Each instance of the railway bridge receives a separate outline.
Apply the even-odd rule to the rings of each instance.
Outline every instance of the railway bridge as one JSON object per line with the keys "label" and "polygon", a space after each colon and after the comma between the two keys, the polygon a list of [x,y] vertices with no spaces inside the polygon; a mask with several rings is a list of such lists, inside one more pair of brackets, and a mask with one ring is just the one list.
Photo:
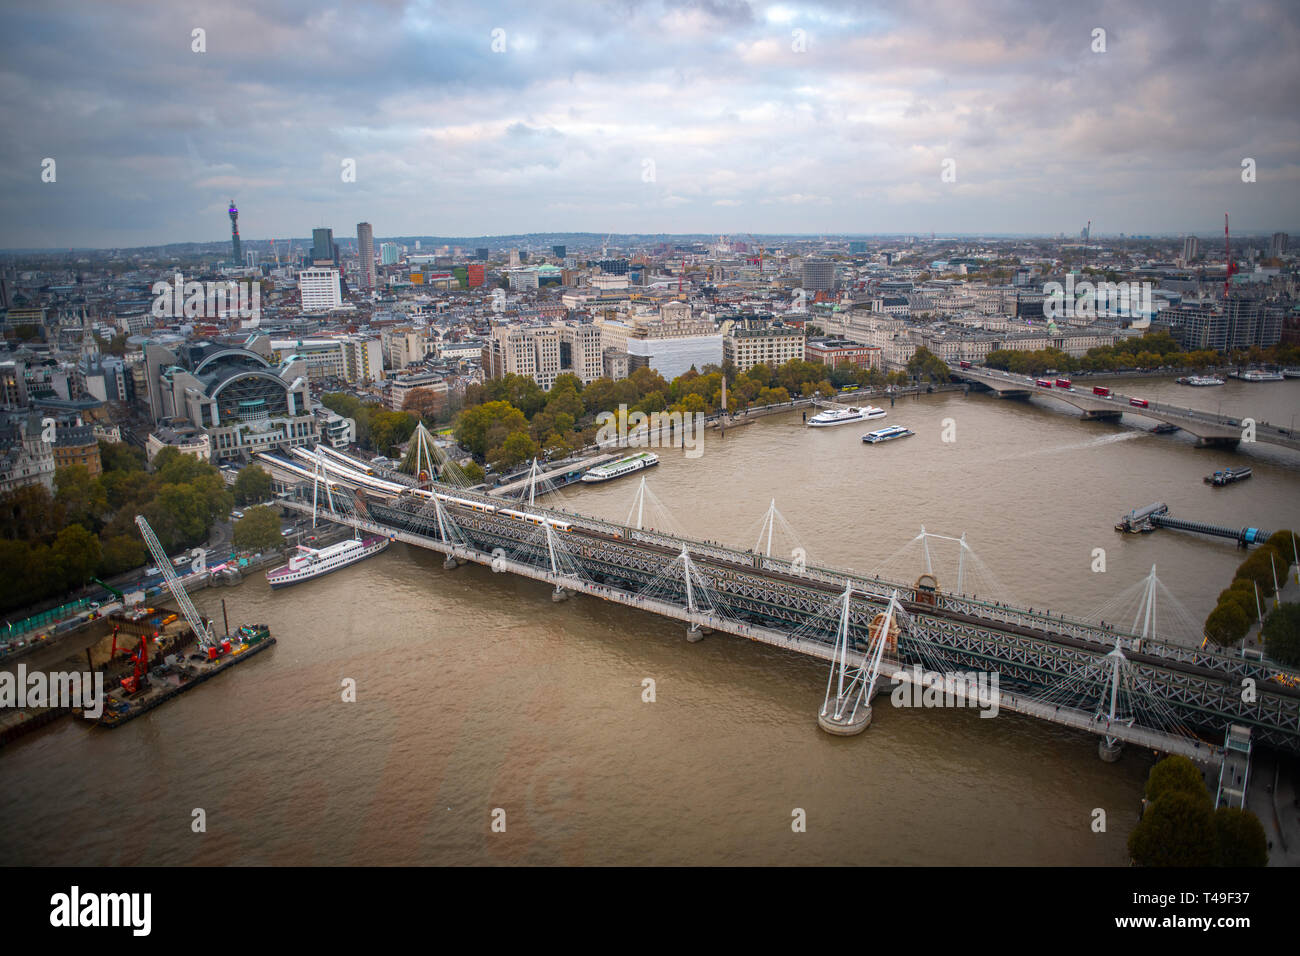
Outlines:
{"label": "railway bridge", "polygon": [[[1234,447],[1243,440],[1246,423],[1230,417],[1172,405],[1154,402],[1112,391],[1105,398],[1081,387],[1069,389],[1040,386],[1034,378],[983,367],[953,370],[952,375],[1003,397],[1024,399],[1033,396],[1054,399],[1081,409],[1084,418],[1118,421],[1123,414],[1133,414],[1174,425],[1196,436],[1200,445]],[[1287,428],[1254,422],[1254,440],[1300,451],[1300,439]],[[1145,404],[1133,405],[1134,400]]]}
{"label": "railway bridge", "polygon": [[[689,641],[719,631],[827,660],[841,679],[832,704],[832,679],[822,713],[843,711],[847,693],[870,716],[870,698],[889,682],[921,682],[932,688],[963,674],[995,674],[999,679],[998,707],[1096,734],[1104,759],[1116,759],[1124,742],[1212,763],[1223,761],[1225,736],[1232,726],[1256,743],[1300,754],[1300,682],[1269,661],[1201,649],[1197,634],[1187,644],[1155,638],[1150,629],[1154,603],[1141,626],[1124,629],[946,592],[927,574],[908,585],[838,569],[799,565],[779,558],[534,505],[509,507],[499,499],[442,484],[418,490],[370,476],[338,473],[354,490],[326,496],[301,482],[285,506],[441,553],[448,567],[473,562],[549,584],[556,600],[580,593],[642,609],[687,623]],[[893,627],[881,625],[882,615],[893,619]]]}

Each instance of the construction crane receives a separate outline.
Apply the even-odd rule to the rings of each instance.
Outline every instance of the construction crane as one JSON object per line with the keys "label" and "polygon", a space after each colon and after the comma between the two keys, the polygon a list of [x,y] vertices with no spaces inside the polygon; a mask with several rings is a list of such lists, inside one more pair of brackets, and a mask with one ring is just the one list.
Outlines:
{"label": "construction crane", "polygon": [[200,652],[211,659],[216,657],[218,645],[208,625],[203,622],[185,589],[172,570],[172,563],[152,529],[143,515],[137,515],[135,519],[137,525],[157,567],[161,572],[168,588],[198,641]]}

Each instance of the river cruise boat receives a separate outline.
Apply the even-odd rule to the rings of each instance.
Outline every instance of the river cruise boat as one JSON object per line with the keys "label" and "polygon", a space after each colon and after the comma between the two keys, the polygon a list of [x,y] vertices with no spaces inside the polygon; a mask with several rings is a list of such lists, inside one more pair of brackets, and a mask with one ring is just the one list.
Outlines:
{"label": "river cruise boat", "polygon": [[1177,384],[1199,387],[1221,386],[1226,384],[1225,380],[1216,376],[1185,376],[1176,379]]}
{"label": "river cruise boat", "polygon": [[363,539],[354,538],[320,549],[299,546],[287,565],[267,573],[267,579],[273,590],[325,575],[356,563],[382,551],[389,545],[390,539],[383,537],[370,537]]}
{"label": "river cruise boat", "polygon": [[809,427],[828,427],[872,419],[884,418],[888,414],[884,409],[868,406],[853,406],[827,409],[813,416],[807,423]]}
{"label": "river cruise boat", "polygon": [[1232,373],[1232,377],[1248,382],[1257,382],[1280,381],[1286,378],[1282,372],[1274,371],[1267,371],[1256,369],[1251,369],[1243,372]]}
{"label": "river cruise boat", "polygon": [[1300,378],[1300,368],[1287,368],[1282,371],[1284,378]]}
{"label": "river cruise boat", "polygon": [[659,460],[657,455],[647,452],[642,452],[608,463],[593,467],[581,476],[581,482],[594,483],[607,481],[633,473],[658,464]]}
{"label": "river cruise boat", "polygon": [[911,436],[915,433],[904,426],[887,426],[862,436],[862,442],[872,444],[879,443]]}

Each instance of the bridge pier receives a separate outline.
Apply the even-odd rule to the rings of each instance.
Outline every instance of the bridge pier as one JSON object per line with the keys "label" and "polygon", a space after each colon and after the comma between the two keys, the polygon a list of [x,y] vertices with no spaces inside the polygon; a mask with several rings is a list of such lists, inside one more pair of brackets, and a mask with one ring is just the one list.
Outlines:
{"label": "bridge pier", "polygon": [[455,557],[449,554],[445,558],[443,565],[444,569],[451,570],[459,566],[459,563]]}
{"label": "bridge pier", "polygon": [[1108,763],[1114,763],[1119,760],[1123,750],[1123,741],[1107,737],[1103,737],[1099,742],[1098,749],[1101,760]]}
{"label": "bridge pier", "polygon": [[571,592],[558,585],[556,585],[552,593],[552,601],[557,603],[566,600],[571,596]]}
{"label": "bridge pier", "polygon": [[826,710],[818,715],[818,725],[823,731],[836,736],[851,736],[859,734],[866,730],[872,719],[872,704],[863,702],[858,708],[856,714],[849,710],[840,719],[836,719],[832,710]]}
{"label": "bridge pier", "polygon": [[696,643],[702,640],[706,634],[711,633],[711,629],[702,626],[698,624],[691,624],[688,628],[686,634],[687,641],[691,643]]}

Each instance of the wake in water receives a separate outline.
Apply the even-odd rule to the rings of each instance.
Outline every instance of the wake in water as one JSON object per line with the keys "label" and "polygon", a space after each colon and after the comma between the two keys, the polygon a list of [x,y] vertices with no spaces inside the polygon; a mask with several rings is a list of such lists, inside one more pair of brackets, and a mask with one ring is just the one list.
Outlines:
{"label": "wake in water", "polygon": [[1018,455],[1010,456],[1008,460],[1013,460],[1099,447],[1133,440],[1146,436],[1148,432],[1141,430],[1137,430],[1102,436],[1088,441],[1032,450]]}

